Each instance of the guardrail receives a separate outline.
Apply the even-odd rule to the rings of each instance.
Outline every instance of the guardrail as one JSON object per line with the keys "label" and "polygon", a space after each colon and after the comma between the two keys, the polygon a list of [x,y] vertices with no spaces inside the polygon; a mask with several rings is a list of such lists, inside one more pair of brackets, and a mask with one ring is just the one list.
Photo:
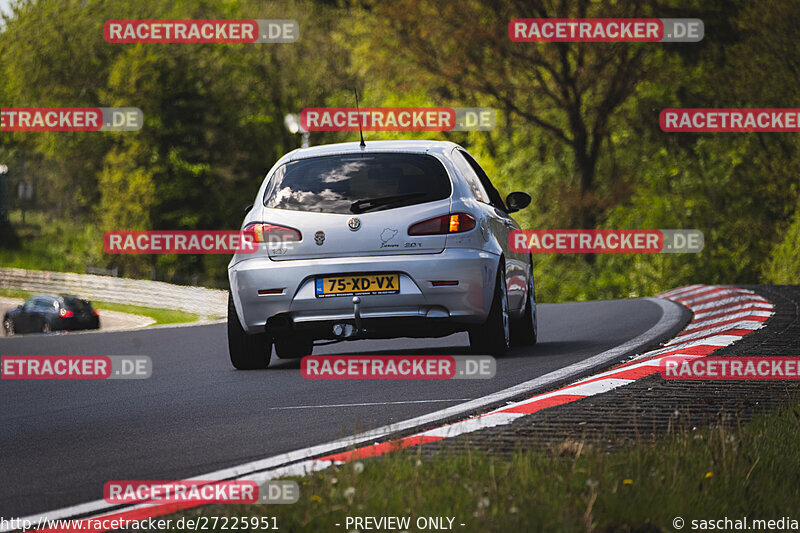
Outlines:
{"label": "guardrail", "polygon": [[19,289],[34,292],[57,294],[71,294],[92,300],[184,311],[208,317],[225,317],[227,308],[227,291],[200,287],[180,286],[158,281],[140,280],[85,274],[29,270],[13,268],[0,268],[0,287]]}

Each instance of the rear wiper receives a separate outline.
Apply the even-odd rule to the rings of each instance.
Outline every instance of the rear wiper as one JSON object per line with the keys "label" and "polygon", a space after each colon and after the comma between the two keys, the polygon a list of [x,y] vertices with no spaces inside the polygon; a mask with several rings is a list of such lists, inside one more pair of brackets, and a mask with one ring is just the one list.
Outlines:
{"label": "rear wiper", "polygon": [[365,212],[376,208],[381,207],[394,203],[400,202],[427,195],[427,192],[415,192],[403,194],[364,199],[359,200],[351,204],[350,209],[351,212],[357,214]]}

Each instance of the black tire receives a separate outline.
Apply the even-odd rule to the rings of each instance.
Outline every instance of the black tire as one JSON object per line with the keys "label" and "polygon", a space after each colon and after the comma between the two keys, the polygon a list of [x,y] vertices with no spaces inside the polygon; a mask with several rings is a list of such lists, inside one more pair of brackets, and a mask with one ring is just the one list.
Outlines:
{"label": "black tire", "polygon": [[3,323],[4,336],[11,336],[15,335],[15,330],[13,321],[9,318],[5,317]]}
{"label": "black tire", "polygon": [[231,293],[229,291],[228,300],[227,325],[228,348],[231,362],[236,369],[243,370],[262,369],[268,367],[271,357],[272,343],[270,338],[266,333],[248,334],[242,327],[236,312]]}
{"label": "black tire", "polygon": [[498,267],[498,272],[493,299],[490,311],[486,321],[483,325],[469,328],[469,338],[472,351],[477,354],[488,354],[494,356],[502,356],[507,352],[510,346],[510,311],[504,274],[505,266],[501,263]]}
{"label": "black tire", "polygon": [[50,323],[46,320],[43,320],[41,325],[40,328],[41,333],[50,333],[52,330]]}
{"label": "black tire", "polygon": [[311,338],[298,336],[286,336],[275,338],[274,343],[277,356],[281,358],[300,358],[312,354],[313,348],[313,341]]}
{"label": "black tire", "polygon": [[535,298],[535,286],[533,282],[533,276],[531,271],[528,278],[528,284],[527,299],[525,307],[525,311],[522,317],[513,321],[511,329],[512,337],[512,344],[515,346],[532,346],[537,343],[538,333],[538,318],[536,313]]}

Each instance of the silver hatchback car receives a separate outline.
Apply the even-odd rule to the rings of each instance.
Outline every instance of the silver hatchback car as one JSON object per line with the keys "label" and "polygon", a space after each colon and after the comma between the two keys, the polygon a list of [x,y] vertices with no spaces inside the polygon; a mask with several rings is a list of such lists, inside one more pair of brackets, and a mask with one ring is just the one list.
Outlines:
{"label": "silver hatchback car", "polygon": [[502,355],[512,343],[531,346],[537,340],[537,320],[531,255],[515,253],[509,248],[509,233],[519,227],[509,214],[528,206],[532,198],[525,192],[512,192],[504,201],[476,161],[459,144],[437,141],[376,141],[365,144],[346,143],[295,150],[281,158],[269,171],[241,227],[258,245],[256,253],[236,253],[229,264],[228,344],[231,361],[237,369],[265,368],[269,363],[273,344],[278,357],[300,357],[312,353],[314,341],[409,337],[440,337],[467,330],[473,352]]}

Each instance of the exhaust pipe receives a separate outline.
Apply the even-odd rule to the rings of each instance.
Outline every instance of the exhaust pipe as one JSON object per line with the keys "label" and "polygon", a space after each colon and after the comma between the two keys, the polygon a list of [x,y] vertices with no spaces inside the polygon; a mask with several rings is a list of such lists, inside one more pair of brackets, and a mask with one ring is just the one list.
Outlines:
{"label": "exhaust pipe", "polygon": [[337,323],[332,326],[333,334],[337,337],[343,338],[347,338],[352,337],[355,333],[355,328],[352,324],[346,323]]}

